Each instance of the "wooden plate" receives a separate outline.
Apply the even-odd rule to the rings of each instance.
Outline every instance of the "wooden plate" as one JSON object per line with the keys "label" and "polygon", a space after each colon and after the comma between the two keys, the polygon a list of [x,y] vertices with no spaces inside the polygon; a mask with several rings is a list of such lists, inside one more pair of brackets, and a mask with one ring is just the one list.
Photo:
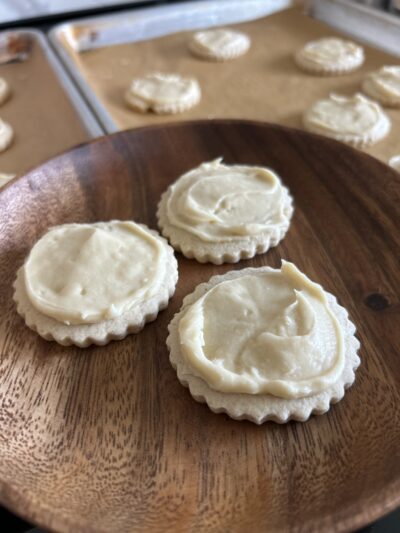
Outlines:
{"label": "wooden plate", "polygon": [[[272,125],[238,121],[184,123],[123,132],[78,147],[42,165],[0,192],[0,291],[2,306],[0,321],[0,502],[28,519],[52,530],[77,532],[164,531],[342,531],[359,527],[400,504],[400,267],[400,175],[375,159],[338,143],[306,133]],[[156,228],[155,208],[162,191],[184,171],[221,155],[226,162],[268,165],[278,171],[294,196],[296,209],[292,225],[282,244],[261,257],[232,266],[203,265],[179,257],[180,278],[177,291],[167,310],[139,334],[107,346],[86,349],[66,348],[44,341],[26,327],[12,304],[12,284],[16,271],[32,245],[47,228],[58,223],[132,218]],[[338,296],[339,302],[349,310],[362,344],[361,364],[354,387],[326,415],[314,417],[305,423],[255,425],[212,413],[206,406],[196,403],[179,383],[169,363],[165,343],[168,322],[180,306],[183,296],[212,275],[251,265],[279,266],[281,257],[293,261],[313,279]]]}

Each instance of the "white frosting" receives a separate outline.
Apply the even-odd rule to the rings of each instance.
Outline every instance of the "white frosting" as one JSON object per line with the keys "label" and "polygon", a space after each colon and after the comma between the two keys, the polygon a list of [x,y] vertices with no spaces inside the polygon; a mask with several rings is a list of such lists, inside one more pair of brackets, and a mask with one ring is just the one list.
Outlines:
{"label": "white frosting", "polygon": [[211,59],[232,59],[246,53],[250,47],[250,38],[245,34],[241,32],[222,28],[217,28],[204,31],[199,31],[194,34],[190,46],[191,50],[197,55]]}
{"label": "white frosting", "polygon": [[230,241],[260,234],[280,225],[288,226],[288,217],[285,211],[288,194],[277,175],[269,169],[261,167],[237,165],[228,166],[221,163],[221,158],[210,162],[204,163],[180,177],[170,188],[170,194],[167,204],[167,215],[169,223],[194,235],[203,241],[216,243]]}
{"label": "white frosting", "polygon": [[355,138],[362,138],[366,137],[377,140],[385,136],[388,132],[390,128],[390,121],[378,104],[358,93],[350,97],[341,96],[332,94],[326,99],[317,101],[304,116],[304,124],[306,128],[312,131],[340,139],[344,137]]}
{"label": "white frosting", "polygon": [[12,127],[6,122],[0,119],[0,152],[4,151],[11,145],[13,138],[14,135]]}
{"label": "white frosting", "polygon": [[307,43],[295,56],[297,63],[306,68],[313,70],[329,70],[333,71],[353,70],[362,64],[364,59],[364,53],[362,47],[350,41],[344,40],[339,38],[329,37]]}
{"label": "white frosting", "polygon": [[1,105],[7,100],[10,93],[10,89],[9,85],[5,79],[0,77],[0,105]]}
{"label": "white frosting", "polygon": [[400,66],[383,66],[380,70],[370,73],[364,81],[363,84],[363,91],[373,98],[376,98],[384,103],[393,104],[400,104]]}
{"label": "white frosting", "polygon": [[15,174],[1,173],[0,174],[0,188],[2,188],[2,187],[16,176]]}
{"label": "white frosting", "polygon": [[67,324],[79,324],[94,323],[120,316],[134,306],[138,305],[159,291],[165,269],[165,247],[150,231],[132,222],[111,221],[107,223],[85,224],[69,224],[53,228],[34,245],[26,262],[24,270],[26,292],[33,306],[44,314]]}
{"label": "white frosting", "polygon": [[185,310],[178,327],[181,351],[188,366],[213,389],[224,393],[269,394],[284,398],[301,398],[321,392],[337,382],[341,375],[345,364],[344,337],[340,324],[330,308],[326,295],[321,286],[311,281],[292,264],[283,262],[281,270],[255,271],[232,280],[224,281],[213,287]]}
{"label": "white frosting", "polygon": [[126,94],[126,99],[129,105],[143,112],[152,110],[158,113],[170,113],[179,112],[191,108],[199,102],[201,97],[201,92],[198,82],[193,78],[189,78],[174,74],[153,73],[141,78],[134,79]]}

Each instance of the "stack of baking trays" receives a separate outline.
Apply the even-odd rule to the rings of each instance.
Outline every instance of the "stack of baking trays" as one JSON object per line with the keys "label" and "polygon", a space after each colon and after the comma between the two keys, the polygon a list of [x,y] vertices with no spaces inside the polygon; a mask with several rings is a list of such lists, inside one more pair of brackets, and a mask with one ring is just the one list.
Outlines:
{"label": "stack of baking trays", "polygon": [[[290,8],[271,14],[271,6],[268,2],[254,0],[245,3],[225,2],[194,2],[145,9],[62,24],[50,32],[51,42],[107,133],[125,129],[191,119],[242,118],[268,121],[302,129],[302,116],[317,100],[328,97],[332,93],[348,96],[361,91],[361,84],[367,73],[388,65],[399,64],[399,58],[387,50],[396,51],[396,35],[400,45],[400,24],[395,17],[376,17],[362,6],[356,4],[352,6],[340,1],[326,3],[329,8],[334,7],[341,17],[327,9],[324,2],[315,2],[310,9],[319,16],[329,19],[329,26],[307,15],[299,8]],[[127,106],[124,95],[132,79],[143,76],[151,72],[171,72],[198,80],[202,93],[200,104],[179,115],[163,115],[135,112]],[[346,16],[351,21],[353,41],[363,40],[365,60],[361,68],[341,76],[315,76],[302,72],[293,61],[293,56],[306,42],[323,37],[346,35],[333,27],[343,28],[343,20]],[[204,61],[191,55],[188,44],[195,29],[226,24],[249,35],[252,43],[251,52],[233,61],[223,63]],[[400,114],[399,110],[386,110],[392,125],[391,132],[385,139],[365,151],[386,162],[399,152]],[[288,2],[274,2],[274,9],[287,7]],[[364,22],[360,26],[354,21],[358,18]],[[364,41],[375,42],[368,46]]]}
{"label": "stack of baking trays", "polygon": [[53,52],[46,38],[41,32],[34,30],[19,30],[0,32],[0,76],[8,86],[7,95],[0,108],[0,117],[12,130],[13,137],[10,145],[0,153],[0,173],[10,176],[22,174],[32,167],[68,148],[102,134],[99,124],[86,105]]}
{"label": "stack of baking trays", "polygon": [[[43,33],[36,30],[4,31],[0,33],[0,77],[6,80],[10,89],[10,95],[0,108],[0,118],[12,127],[13,136],[12,146],[0,153],[0,174],[18,175],[65,149],[99,135],[125,129],[179,120],[226,118],[242,118],[264,120],[294,127],[302,128],[302,115],[315,101],[332,93],[350,95],[360,90],[361,83],[367,72],[400,61],[393,53],[400,49],[400,25],[397,19],[357,4],[351,5],[343,0],[311,2],[310,13],[329,21],[329,26],[305,14],[298,8],[290,8],[290,0],[251,0],[246,3],[223,1],[218,2],[202,1],[143,8],[64,23],[53,28],[49,34],[50,42],[59,57],[55,55]],[[132,79],[144,75],[150,71],[171,72],[196,77],[202,90],[201,104],[190,110],[175,116],[138,113],[130,109],[125,102],[124,94]],[[360,40],[373,42],[373,47],[364,44],[366,59],[361,68],[344,76],[316,77],[300,72],[293,60],[293,54],[308,41],[321,37],[344,35],[332,27],[340,28]],[[228,24],[245,32],[252,40],[252,53],[224,64],[196,59],[188,50],[188,42],[195,29]],[[366,151],[385,162],[399,153],[400,112],[388,110],[392,126],[390,135]]]}

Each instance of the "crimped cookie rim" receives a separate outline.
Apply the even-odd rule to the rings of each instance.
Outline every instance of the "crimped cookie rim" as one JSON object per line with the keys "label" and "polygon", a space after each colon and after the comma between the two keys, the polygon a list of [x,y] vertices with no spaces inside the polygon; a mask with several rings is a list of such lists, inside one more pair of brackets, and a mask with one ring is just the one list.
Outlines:
{"label": "crimped cookie rim", "polygon": [[[84,349],[92,344],[100,346],[106,345],[113,340],[121,340],[131,333],[138,333],[149,322],[155,320],[159,312],[167,307],[169,300],[174,293],[178,277],[178,266],[173,249],[163,237],[156,231],[149,228],[143,224],[135,223],[159,240],[165,248],[167,253],[167,268],[162,288],[159,292],[122,315],[114,319],[101,321],[93,324],[67,325],[37,310],[30,301],[26,292],[22,276],[25,263],[18,269],[16,278],[13,284],[14,291],[13,299],[16,304],[18,314],[24,319],[26,325],[47,341],[56,341],[59,345],[67,346],[74,345]],[[109,325],[103,332],[96,333],[97,326]],[[82,330],[86,330],[87,336],[81,334]],[[45,323],[48,327],[43,327]]]}
{"label": "crimped cookie rim", "polygon": [[[252,267],[236,271],[231,271],[223,275],[214,276],[207,282],[199,284],[194,291],[185,297],[180,310],[175,315],[168,326],[169,334],[166,342],[170,353],[169,358],[181,384],[189,389],[190,393],[195,400],[206,404],[215,413],[224,413],[236,420],[248,420],[257,424],[261,424],[269,420],[284,424],[290,420],[307,421],[312,414],[322,414],[328,411],[331,404],[336,403],[342,399],[346,389],[354,383],[355,377],[355,371],[360,364],[360,360],[357,354],[360,344],[355,335],[355,326],[348,317],[346,309],[338,304],[337,300],[331,293],[324,291],[335,315],[345,327],[346,345],[346,363],[340,381],[318,394],[304,398],[287,400],[269,395],[252,395],[229,393],[223,393],[212,390],[202,378],[184,370],[189,368],[182,356],[180,349],[177,329],[180,320],[187,307],[193,303],[211,288],[228,279],[234,279],[252,272],[259,273],[274,270],[270,267]],[[228,404],[229,397],[238,399],[245,398],[250,403],[259,402],[260,397],[271,404],[283,404],[282,410],[265,407],[262,415],[249,412],[244,409],[236,410]],[[219,406],[217,400],[221,401]],[[292,405],[291,410],[288,405]]]}
{"label": "crimped cookie rim", "polygon": [[[169,242],[174,249],[190,259],[194,259],[201,263],[209,262],[218,265],[228,263],[236,263],[243,259],[249,259],[257,255],[265,253],[271,248],[275,246],[282,241],[290,227],[294,211],[293,198],[285,185],[281,182],[281,186],[284,190],[285,200],[284,210],[287,220],[283,223],[275,228],[271,232],[257,235],[231,241],[224,241],[220,243],[203,241],[198,237],[186,231],[182,228],[178,228],[169,223],[166,207],[168,201],[172,193],[170,186],[163,192],[157,207],[157,224],[160,229],[162,234]],[[186,237],[186,242],[182,246],[182,237]],[[228,251],[221,249],[227,246],[231,249]],[[205,248],[204,254],[200,252],[199,248]]]}

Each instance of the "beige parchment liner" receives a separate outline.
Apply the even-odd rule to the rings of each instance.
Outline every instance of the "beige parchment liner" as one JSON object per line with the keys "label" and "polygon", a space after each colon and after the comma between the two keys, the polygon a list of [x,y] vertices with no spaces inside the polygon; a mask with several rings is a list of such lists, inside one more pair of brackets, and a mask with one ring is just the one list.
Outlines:
{"label": "beige parchment liner", "polygon": [[[400,64],[400,59],[365,45],[366,62],[356,71],[336,77],[320,77],[302,72],[294,63],[293,54],[307,42],[321,37],[334,36],[349,38],[326,25],[303,14],[299,8],[292,8],[258,20],[229,26],[246,33],[252,40],[251,48],[247,54],[232,61],[224,63],[205,61],[194,57],[189,51],[189,42],[193,32],[182,32],[151,40],[102,48],[78,54],[71,49],[67,43],[63,43],[82,73],[120,129],[156,124],[163,124],[171,121],[212,118],[243,118],[269,121],[293,127],[302,128],[301,115],[317,100],[325,97],[331,92],[346,95],[350,95],[361,90],[361,83],[367,72],[378,69],[385,64]],[[142,115],[129,110],[124,101],[124,94],[132,78],[144,75],[150,71],[175,72],[182,75],[196,77],[201,85],[202,99],[198,106],[178,116],[167,115],[162,117],[151,114]],[[392,121],[392,131],[388,137],[365,151],[386,162],[390,156],[398,152],[398,139],[400,135],[400,112],[391,110],[386,110]]]}
{"label": "beige parchment liner", "polygon": [[4,152],[0,154],[0,172],[16,174],[20,174],[62,151],[90,139],[75,109],[69,100],[47,59],[41,46],[34,40],[30,55],[26,61],[0,65],[0,77],[5,78],[10,86],[11,94],[9,98],[0,108],[0,117],[11,125],[14,131],[14,140],[12,145]]}

